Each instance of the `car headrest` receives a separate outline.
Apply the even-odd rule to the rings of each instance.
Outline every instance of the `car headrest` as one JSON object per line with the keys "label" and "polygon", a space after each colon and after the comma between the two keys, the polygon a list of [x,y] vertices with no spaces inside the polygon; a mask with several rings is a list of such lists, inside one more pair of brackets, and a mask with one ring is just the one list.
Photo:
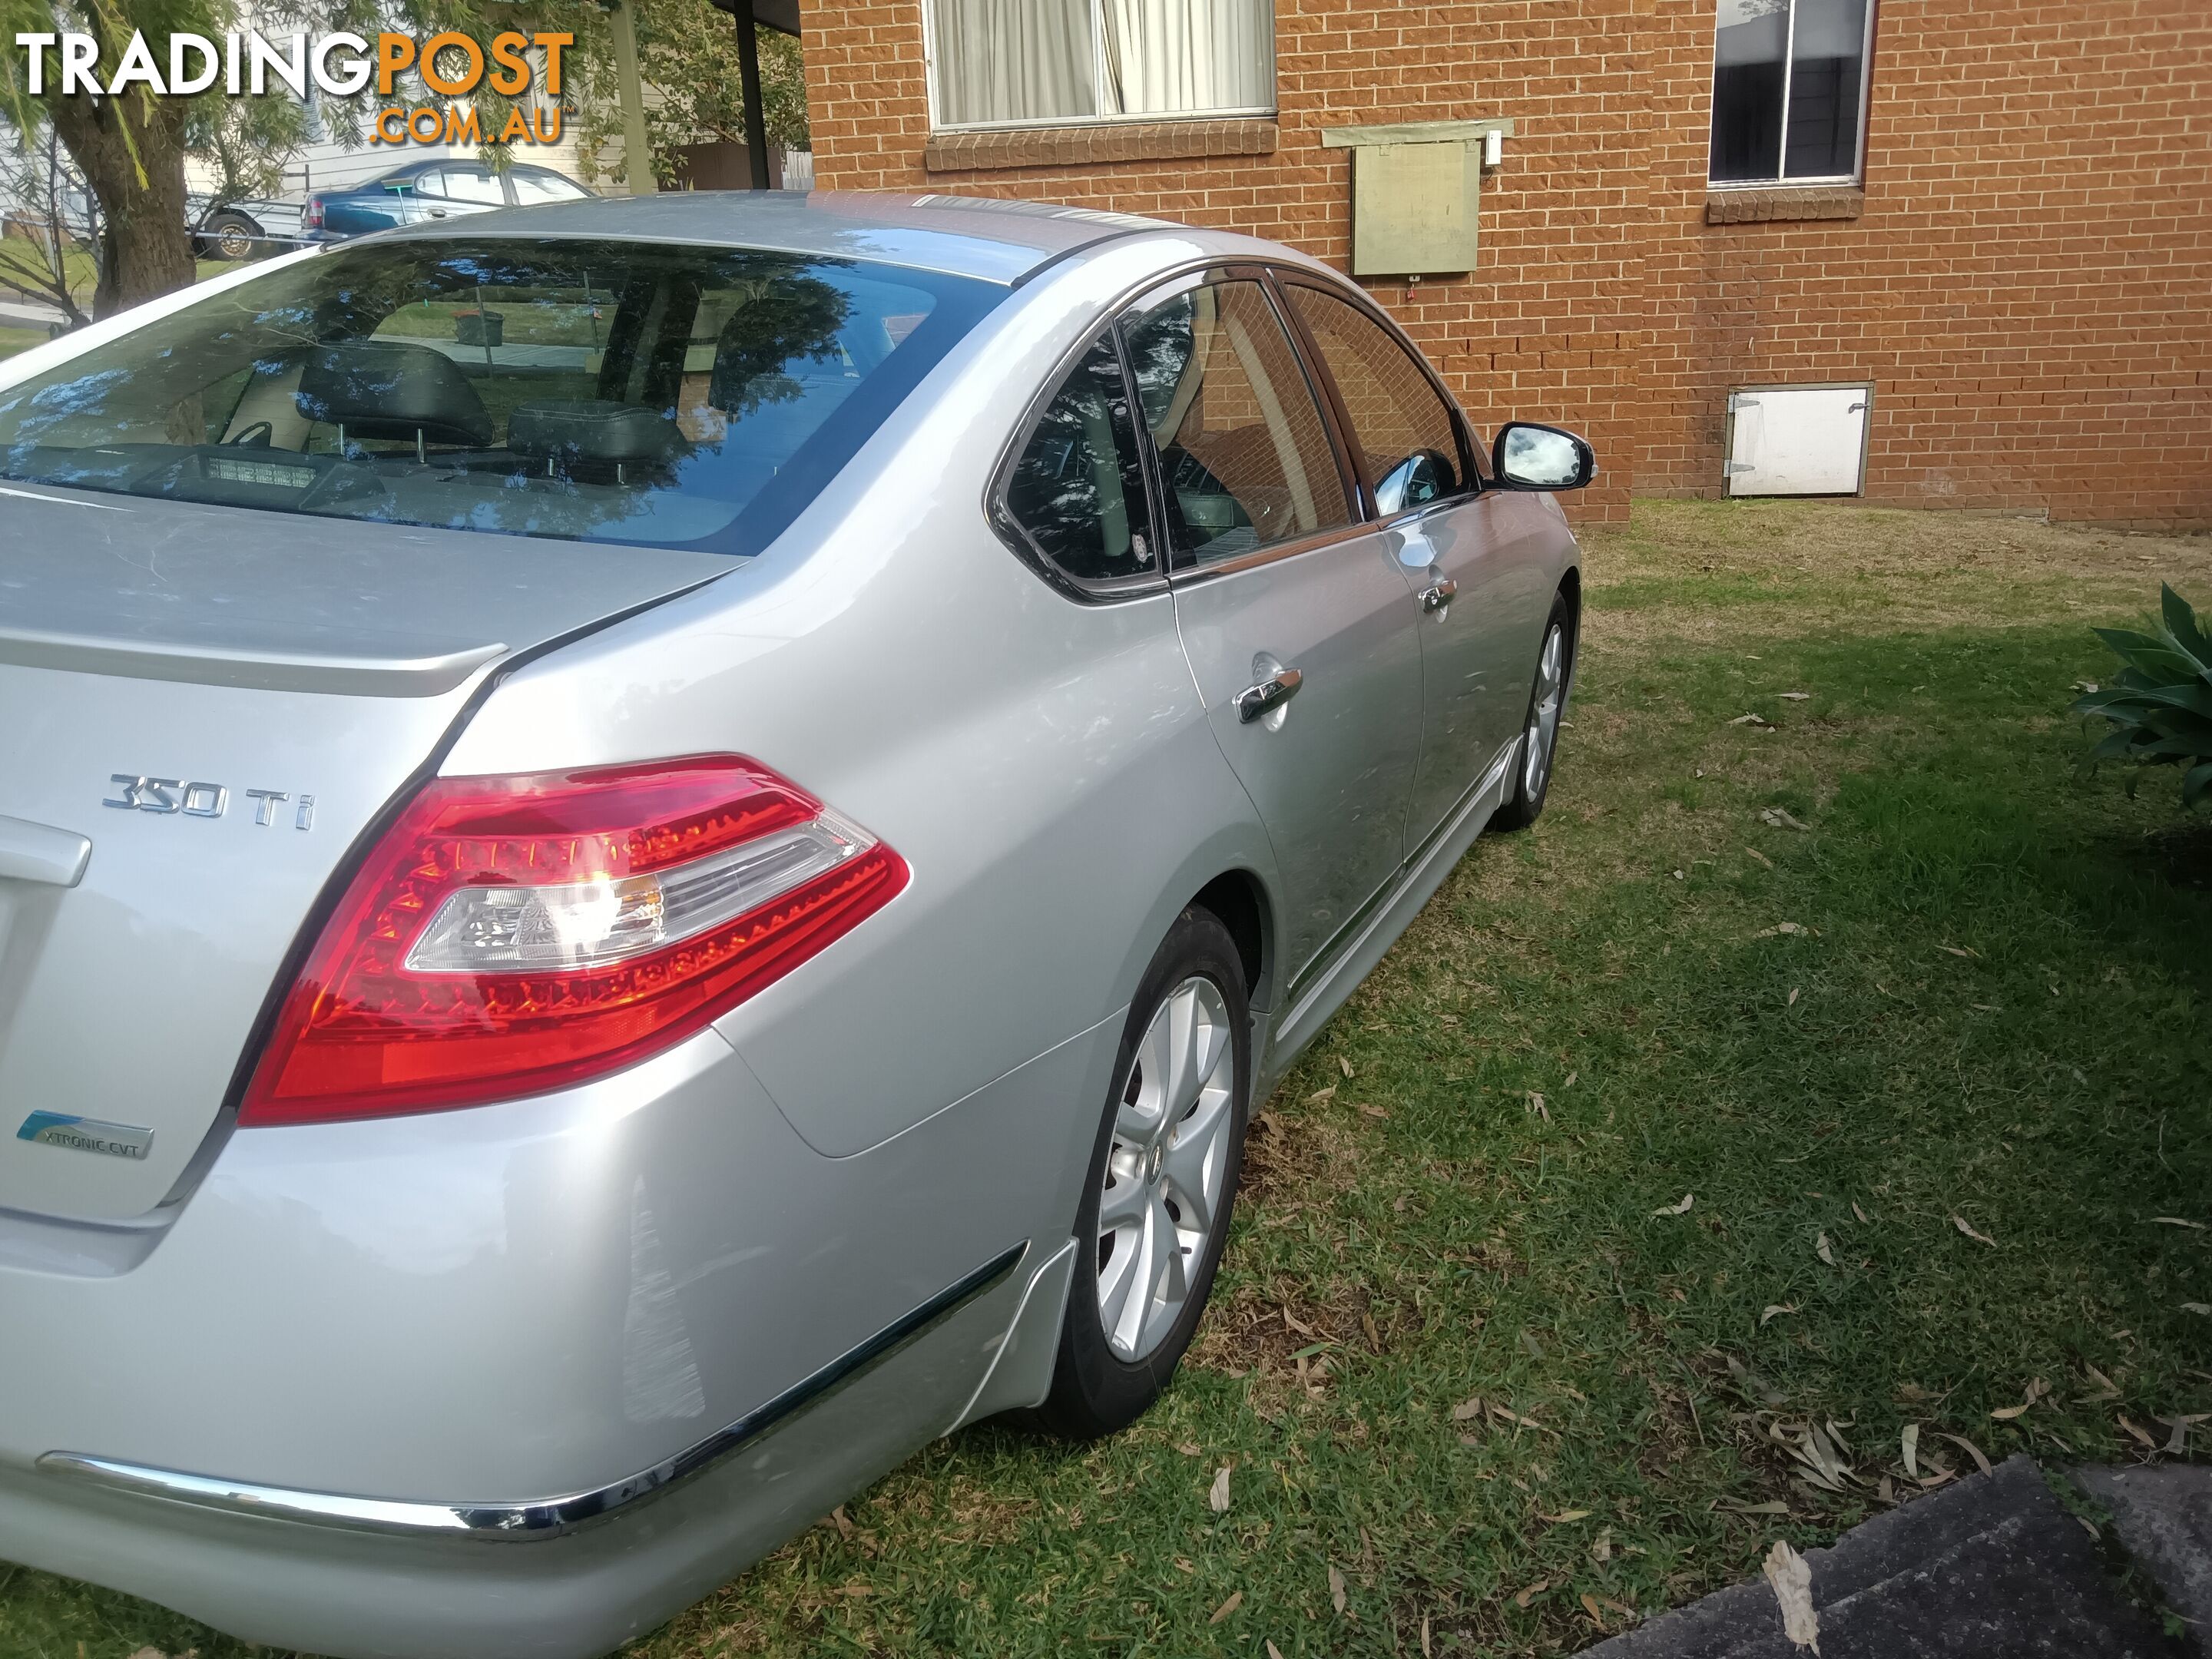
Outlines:
{"label": "car headrest", "polygon": [[507,447],[513,454],[568,463],[655,464],[667,461],[688,446],[673,420],[654,410],[609,400],[534,400],[519,404],[508,416]]}
{"label": "car headrest", "polygon": [[352,437],[428,441],[478,447],[491,444],[495,428],[478,393],[453,360],[430,346],[395,342],[359,341],[317,347],[304,366],[295,400],[301,413],[312,420],[343,427]]}

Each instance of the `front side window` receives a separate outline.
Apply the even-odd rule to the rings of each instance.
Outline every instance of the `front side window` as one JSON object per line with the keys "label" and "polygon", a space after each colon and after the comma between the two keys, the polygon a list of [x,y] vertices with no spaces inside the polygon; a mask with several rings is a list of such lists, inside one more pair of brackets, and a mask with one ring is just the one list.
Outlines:
{"label": "front side window", "polygon": [[1716,46],[1710,179],[1717,184],[1854,180],[1859,174],[1865,78],[1873,0],[1719,0]]}
{"label": "front side window", "polygon": [[1349,301],[1299,282],[1285,285],[1291,304],[1310,333],[1345,406],[1353,440],[1362,453],[1383,516],[1460,493],[1466,482],[1456,427],[1450,408],[1420,365],[1381,324]]}
{"label": "front side window", "polygon": [[1088,583],[1109,583],[1154,574],[1145,531],[1146,499],[1134,428],[1118,354],[1110,333],[1094,343],[1048,404],[1012,471],[1005,494],[1006,513],[1047,558],[1072,578]]}
{"label": "front side window", "polygon": [[349,246],[255,277],[0,390],[0,477],[128,495],[461,530],[757,553],[812,500],[936,362],[1005,295],[998,285],[866,262],[768,251],[568,240],[477,239]]}
{"label": "front side window", "polygon": [[935,121],[940,129],[1273,112],[1274,103],[1273,0],[927,0]]}
{"label": "front side window", "polygon": [[1158,303],[1129,320],[1126,335],[1143,419],[1158,458],[1170,544],[1178,566],[1212,564],[1272,544],[1349,525],[1352,507],[1316,397],[1262,285],[1253,280],[1211,281]]}

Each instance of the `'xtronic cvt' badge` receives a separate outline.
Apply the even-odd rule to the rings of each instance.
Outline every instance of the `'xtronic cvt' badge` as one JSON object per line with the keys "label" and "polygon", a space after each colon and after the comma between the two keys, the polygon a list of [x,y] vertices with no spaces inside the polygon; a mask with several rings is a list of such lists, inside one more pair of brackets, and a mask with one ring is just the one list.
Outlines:
{"label": "'xtronic cvt' badge", "polygon": [[134,1160],[147,1158],[155,1133],[149,1128],[36,1109],[27,1116],[17,1131],[17,1139]]}

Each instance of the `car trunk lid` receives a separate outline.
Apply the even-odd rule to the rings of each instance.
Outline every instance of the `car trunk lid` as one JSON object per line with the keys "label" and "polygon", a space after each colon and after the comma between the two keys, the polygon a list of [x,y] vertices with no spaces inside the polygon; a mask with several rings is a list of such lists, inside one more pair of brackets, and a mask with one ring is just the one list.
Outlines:
{"label": "car trunk lid", "polygon": [[216,1123],[262,1010],[319,896],[393,795],[430,762],[496,665],[714,578],[738,562],[720,556],[401,527],[9,486],[0,489],[0,1209],[95,1221],[130,1221],[159,1212]]}

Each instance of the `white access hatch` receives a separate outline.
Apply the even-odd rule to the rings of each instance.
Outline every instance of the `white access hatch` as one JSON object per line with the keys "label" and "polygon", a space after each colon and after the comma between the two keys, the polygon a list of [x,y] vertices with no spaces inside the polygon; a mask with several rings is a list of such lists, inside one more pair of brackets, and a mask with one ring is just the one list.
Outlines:
{"label": "white access hatch", "polygon": [[1857,495],[1863,491],[1872,389],[1869,384],[1743,387],[1730,393],[1726,492],[1731,496]]}

